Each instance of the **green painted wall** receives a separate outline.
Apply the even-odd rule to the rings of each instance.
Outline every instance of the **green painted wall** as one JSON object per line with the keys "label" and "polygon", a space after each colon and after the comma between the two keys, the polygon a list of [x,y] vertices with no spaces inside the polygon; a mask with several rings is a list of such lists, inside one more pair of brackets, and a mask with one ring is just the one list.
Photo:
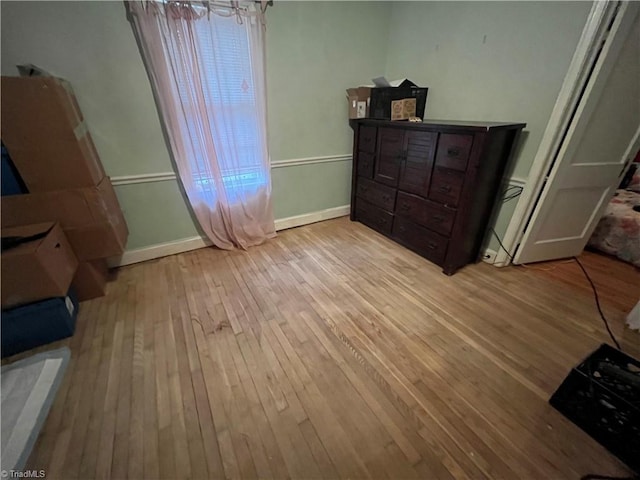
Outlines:
{"label": "green painted wall", "polygon": [[116,176],[171,171],[171,164],[163,138],[149,83],[122,2],[1,2],[1,75],[17,75],[16,64],[32,63],[71,82],[106,170],[110,176]]}
{"label": "green painted wall", "polygon": [[327,163],[314,164],[272,169],[274,212],[276,218],[285,218],[302,214],[350,204],[351,174],[352,161],[339,161]]}
{"label": "green painted wall", "polygon": [[[393,2],[386,72],[389,78],[408,77],[417,84],[429,87],[425,118],[436,119],[482,120],[526,122],[527,126],[514,162],[510,165],[508,175],[526,179],[591,7],[591,2]],[[503,235],[517,203],[513,200],[500,211],[494,226],[499,235]],[[497,251],[499,245],[493,238],[489,247]]]}
{"label": "green painted wall", "polygon": [[[71,81],[108,175],[113,177],[173,171],[145,70],[121,1],[101,2],[1,2],[1,71],[3,75],[17,75],[16,64],[32,63]],[[269,139],[272,160],[350,154],[350,131],[347,121],[347,105],[344,94],[346,88],[367,80],[383,72],[386,60],[386,42],[390,5],[379,2],[280,2],[268,11],[267,49],[268,65]],[[118,186],[116,190],[130,227],[128,250],[198,235],[176,181],[160,182]],[[273,170],[274,209],[277,219],[349,204],[350,161],[279,168]]]}
{"label": "green painted wall", "polygon": [[352,130],[348,127],[347,114],[346,88],[363,84],[384,73],[387,54],[388,33],[391,5],[387,2],[331,2],[315,1],[291,2],[278,2],[268,13],[267,48],[269,119],[270,130],[269,135],[272,160],[350,153],[352,148]]}
{"label": "green painted wall", "polygon": [[[267,54],[269,126],[269,140],[271,159],[276,160],[350,154],[352,149],[352,130],[348,127],[347,114],[346,88],[364,83],[384,72],[391,5],[386,2],[287,2],[278,2],[268,11]],[[349,204],[350,200],[351,160],[272,169],[274,210],[277,219]]]}
{"label": "green painted wall", "polygon": [[118,197],[130,230],[130,235],[127,248],[133,249],[200,235],[198,229],[184,200],[177,181],[163,181],[143,184],[120,185],[116,189]]}
{"label": "green painted wall", "polygon": [[[382,73],[391,79],[404,76],[430,88],[427,109],[428,118],[524,121],[529,126],[510,175],[526,178],[591,5],[585,2],[279,2],[268,13],[267,48],[270,152],[273,161],[351,153],[351,132],[347,123],[345,88],[363,83]],[[1,2],[1,74],[16,75],[15,64],[32,63],[71,81],[107,172],[112,177],[173,171],[147,77],[121,1],[99,2]],[[198,234],[176,181],[119,186],[116,190],[130,227],[129,250]],[[349,204],[350,161],[273,168],[273,191],[276,219]],[[503,235],[515,205],[514,200],[497,215],[495,229]]]}

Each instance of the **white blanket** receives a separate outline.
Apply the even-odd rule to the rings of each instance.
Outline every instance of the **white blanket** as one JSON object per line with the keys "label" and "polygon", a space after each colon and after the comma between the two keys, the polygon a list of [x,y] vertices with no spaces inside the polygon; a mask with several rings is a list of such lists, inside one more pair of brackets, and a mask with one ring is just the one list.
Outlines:
{"label": "white blanket", "polygon": [[0,466],[3,471],[19,471],[23,469],[56,394],[70,356],[69,348],[63,348],[37,354],[2,367],[0,376],[1,390],[1,428],[2,432]]}

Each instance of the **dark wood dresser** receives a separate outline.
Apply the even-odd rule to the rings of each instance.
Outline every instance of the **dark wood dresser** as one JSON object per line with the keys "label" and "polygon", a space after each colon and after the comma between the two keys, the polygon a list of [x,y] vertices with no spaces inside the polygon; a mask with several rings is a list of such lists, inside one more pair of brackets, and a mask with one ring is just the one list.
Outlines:
{"label": "dark wood dresser", "polygon": [[501,186],[504,170],[514,150],[519,134],[526,124],[512,123],[433,121],[414,123],[361,119],[350,122],[354,131],[351,220],[356,220],[391,238],[443,268],[444,274],[451,275],[466,264],[477,261],[486,228]]}

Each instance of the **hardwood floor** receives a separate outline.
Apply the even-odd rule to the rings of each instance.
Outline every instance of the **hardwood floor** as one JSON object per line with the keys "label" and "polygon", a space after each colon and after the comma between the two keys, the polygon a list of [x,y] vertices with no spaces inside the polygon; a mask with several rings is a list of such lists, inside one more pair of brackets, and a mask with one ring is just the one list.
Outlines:
{"label": "hardwood floor", "polygon": [[[606,299],[608,304],[623,311],[630,311],[640,299],[640,269],[606,254],[592,251],[584,251],[579,258],[581,262],[586,268],[590,277],[595,284],[599,295]],[[560,260],[534,264],[529,266],[553,281],[558,281],[571,286],[580,291],[587,296],[593,296],[592,289],[574,260]]]}
{"label": "hardwood floor", "polygon": [[[624,465],[547,404],[547,400],[574,365],[607,339],[589,291],[533,269],[516,267],[499,269],[483,263],[469,266],[450,278],[425,260],[359,224],[343,218],[283,232],[275,239],[246,253],[204,249],[120,269],[105,298],[82,303],[75,336],[65,342],[73,353],[69,368],[27,467],[47,470],[47,478],[290,478],[576,478],[591,472],[613,475],[628,473]],[[623,328],[624,311],[605,294],[602,300],[613,329],[626,351],[639,355],[640,335]],[[637,271],[625,271],[631,281],[639,281]]]}

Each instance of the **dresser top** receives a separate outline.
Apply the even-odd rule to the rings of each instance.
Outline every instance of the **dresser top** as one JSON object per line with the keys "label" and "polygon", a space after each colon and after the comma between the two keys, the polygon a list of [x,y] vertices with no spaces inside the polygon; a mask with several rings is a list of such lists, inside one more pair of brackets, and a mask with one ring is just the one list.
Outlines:
{"label": "dresser top", "polygon": [[427,119],[422,122],[394,121],[365,118],[361,119],[350,120],[350,122],[358,123],[367,125],[386,126],[395,126],[405,128],[415,128],[419,129],[432,128],[461,129],[467,130],[486,131],[500,129],[521,129],[526,127],[526,123],[508,122],[492,122],[470,121],[444,120],[433,120]]}

